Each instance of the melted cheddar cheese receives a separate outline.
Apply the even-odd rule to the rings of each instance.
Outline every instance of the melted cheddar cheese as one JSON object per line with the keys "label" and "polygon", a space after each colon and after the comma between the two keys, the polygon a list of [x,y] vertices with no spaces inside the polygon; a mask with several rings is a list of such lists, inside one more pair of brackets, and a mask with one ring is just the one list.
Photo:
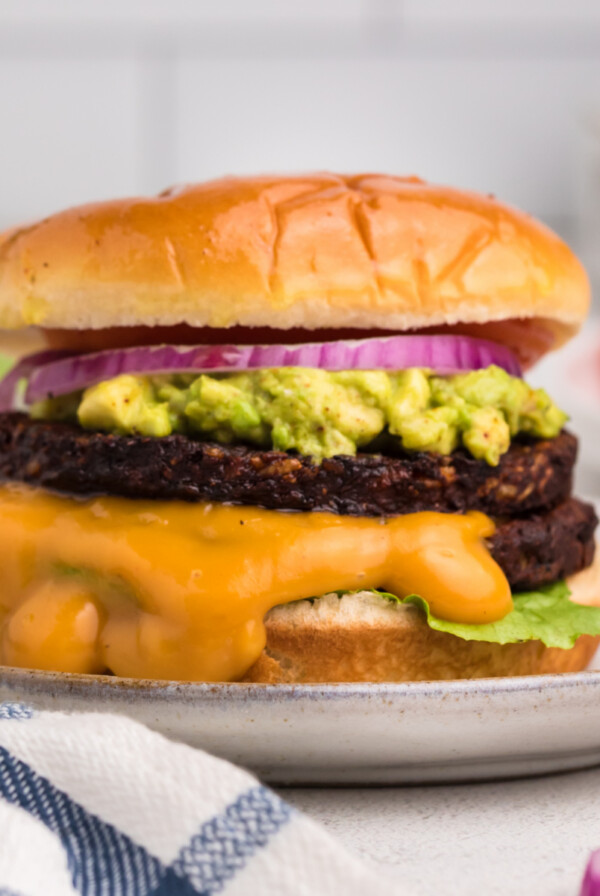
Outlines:
{"label": "melted cheddar cheese", "polygon": [[19,485],[0,486],[0,582],[1,662],[10,665],[71,672],[105,672],[140,678],[222,681],[239,679],[259,656],[265,644],[264,616],[272,606],[337,590],[381,588],[401,596],[416,592],[428,601],[435,616],[475,624],[500,620],[512,607],[509,584],[482,541],[494,532],[494,524],[480,512],[458,515],[423,512],[381,520],[320,513],[287,513],[243,507],[163,501],[151,502],[109,497],[79,500]]}

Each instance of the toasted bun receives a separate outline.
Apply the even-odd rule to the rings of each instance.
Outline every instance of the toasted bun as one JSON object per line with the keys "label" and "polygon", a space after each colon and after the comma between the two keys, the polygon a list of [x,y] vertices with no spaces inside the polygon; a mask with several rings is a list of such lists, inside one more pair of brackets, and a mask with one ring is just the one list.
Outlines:
{"label": "toasted bun", "polygon": [[356,328],[400,331],[457,324],[471,325],[517,319],[539,323],[553,348],[578,330],[589,304],[588,280],[578,260],[557,236],[535,220],[482,195],[427,184],[418,179],[373,175],[314,174],[289,177],[228,178],[165,192],[156,198],[113,201],[71,209],[0,237],[0,328],[18,328],[30,325],[71,330],[188,324],[193,327]]}
{"label": "toasted bun", "polygon": [[[504,645],[464,640],[449,634],[431,630],[416,607],[395,605],[367,592],[347,596],[328,595],[312,603],[307,601],[275,608],[266,617],[267,646],[244,680],[267,683],[349,682],[364,681],[380,682],[476,678],[580,671],[586,667],[600,642],[599,637],[581,636],[571,650],[548,648],[538,641]],[[600,560],[596,559],[593,567],[569,580],[573,600],[581,603],[600,604]]]}

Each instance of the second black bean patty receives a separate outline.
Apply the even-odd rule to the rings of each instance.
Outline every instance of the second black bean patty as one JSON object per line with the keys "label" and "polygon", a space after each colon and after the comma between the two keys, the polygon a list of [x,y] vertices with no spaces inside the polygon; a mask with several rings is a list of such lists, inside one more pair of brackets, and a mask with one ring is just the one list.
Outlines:
{"label": "second black bean patty", "polygon": [[493,557],[505,573],[513,591],[527,591],[555,582],[592,565],[596,546],[594,535],[598,520],[593,506],[574,498],[570,498],[552,510],[522,518],[497,522],[496,533],[487,541]]}

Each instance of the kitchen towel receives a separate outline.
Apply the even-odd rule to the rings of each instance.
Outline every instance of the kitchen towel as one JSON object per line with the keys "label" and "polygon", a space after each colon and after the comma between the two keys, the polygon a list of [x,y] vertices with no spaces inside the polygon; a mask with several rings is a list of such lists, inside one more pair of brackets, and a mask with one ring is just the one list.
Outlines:
{"label": "kitchen towel", "polygon": [[401,893],[399,889],[347,851],[319,825],[297,811],[245,771],[198,750],[172,742],[126,717],[104,714],[68,714],[38,711],[19,703],[0,703],[0,896],[190,896],[220,894],[224,896],[357,896]]}

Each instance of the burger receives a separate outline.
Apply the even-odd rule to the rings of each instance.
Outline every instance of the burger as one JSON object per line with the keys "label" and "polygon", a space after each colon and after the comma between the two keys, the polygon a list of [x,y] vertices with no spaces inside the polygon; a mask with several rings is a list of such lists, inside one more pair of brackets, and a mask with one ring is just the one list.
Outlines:
{"label": "burger", "polygon": [[522,371],[577,333],[589,306],[589,281],[571,250],[545,226],[489,197],[427,184],[415,177],[314,175],[223,179],[167,191],[155,198],[112,201],[70,209],[0,237],[0,328],[36,334],[45,345],[17,362],[0,384],[0,662],[8,666],[168,680],[283,682],[394,681],[502,676],[580,670],[589,662],[600,637],[600,577],[594,558],[595,508],[571,495],[577,444],[552,396],[527,384]]}

